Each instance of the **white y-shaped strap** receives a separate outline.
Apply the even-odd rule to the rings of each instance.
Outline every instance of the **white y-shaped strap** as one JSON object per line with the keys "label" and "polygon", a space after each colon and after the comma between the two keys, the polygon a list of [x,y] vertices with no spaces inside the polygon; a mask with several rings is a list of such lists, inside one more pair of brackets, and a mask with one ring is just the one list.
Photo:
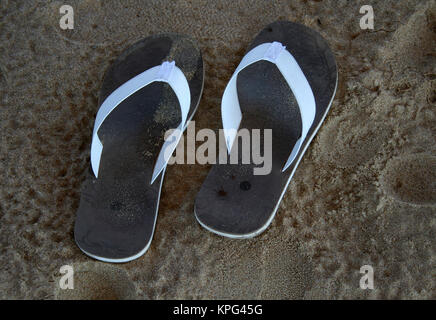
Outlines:
{"label": "white y-shaped strap", "polygon": [[222,98],[221,108],[224,133],[229,154],[236,136],[242,117],[240,106],[238,98],[236,84],[237,76],[242,69],[260,60],[265,60],[275,64],[283,76],[290,87],[297,101],[300,111],[302,123],[302,133],[292,150],[291,153],[282,170],[283,172],[288,168],[295,158],[315,118],[316,108],[315,99],[311,88],[305,76],[294,57],[289,53],[281,43],[277,42],[271,43],[264,43],[250,50],[243,58],[227,85]]}
{"label": "white y-shaped strap", "polygon": [[94,126],[91,148],[91,165],[96,178],[98,176],[99,168],[103,146],[98,136],[98,131],[103,122],[110,113],[122,102],[127,98],[139,90],[153,82],[165,82],[169,84],[175,93],[179,101],[182,119],[178,127],[165,141],[161,149],[155,165],[151,181],[151,185],[157,177],[166,166],[170,157],[181,137],[183,132],[190,106],[191,97],[188,83],[183,73],[179,68],[175,66],[175,62],[164,61],[160,66],[156,66],[149,69],[136,76],[120,86],[107,97],[98,110]]}

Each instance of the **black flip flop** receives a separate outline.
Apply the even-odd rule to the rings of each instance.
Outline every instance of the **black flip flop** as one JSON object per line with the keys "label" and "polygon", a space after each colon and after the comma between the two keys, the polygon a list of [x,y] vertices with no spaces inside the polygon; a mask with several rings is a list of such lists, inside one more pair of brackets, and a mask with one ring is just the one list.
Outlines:
{"label": "black flip flop", "polygon": [[304,153],[323,121],[331,105],[337,87],[337,69],[334,56],[328,46],[327,42],[315,31],[300,24],[284,21],[279,21],[269,25],[257,35],[228,84],[222,100],[222,114],[224,131],[228,148],[232,153],[235,148],[241,150],[241,139],[235,139],[236,130],[247,129],[272,129],[272,158],[270,174],[255,175],[253,169],[260,167],[252,162],[248,164],[241,164],[241,151],[238,164],[217,164],[213,166],[196,198],[195,207],[195,214],[199,223],[208,230],[221,235],[234,238],[248,238],[258,235],[270,225],[288,185]]}
{"label": "black flip flop", "polygon": [[[187,36],[175,34],[164,34],[145,38],[125,50],[112,65],[105,75],[99,98],[99,110],[96,117],[91,148],[91,168],[82,187],[82,194],[75,225],[75,241],[82,251],[93,258],[108,262],[126,262],[137,258],[144,254],[150,245],[156,224],[160,195],[166,164],[188,122],[194,114],[198,105],[203,87],[204,70],[201,52],[195,41]],[[173,128],[181,129],[165,141],[164,136],[166,131]]]}

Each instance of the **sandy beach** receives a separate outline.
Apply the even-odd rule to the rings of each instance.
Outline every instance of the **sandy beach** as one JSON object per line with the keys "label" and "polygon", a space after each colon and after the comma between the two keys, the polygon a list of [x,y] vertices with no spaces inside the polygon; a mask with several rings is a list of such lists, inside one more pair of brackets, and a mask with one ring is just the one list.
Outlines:
{"label": "sandy beach", "polygon": [[[262,0],[206,1],[96,1],[0,1],[0,299],[436,299],[435,279],[436,275],[436,45],[436,1],[344,1],[266,1]],[[221,129],[220,101],[225,86],[254,36],[266,25],[277,20],[288,20],[301,23],[316,30],[326,39],[335,55],[339,71],[338,89],[329,114],[298,167],[271,226],[259,236],[248,240],[232,240],[207,232],[196,221],[193,211],[195,197],[209,170],[209,165],[170,165],[166,171],[155,234],[150,249],[140,259],[124,264],[108,264],[95,261],[83,254],[74,242],[73,229],[82,183],[89,168],[89,151],[99,91],[105,71],[126,47],[147,36],[164,32],[175,32],[189,35],[197,40],[202,51],[206,71],[203,96],[194,119],[197,128]],[[74,30],[64,30],[59,27],[59,9],[64,3],[74,7]],[[60,268],[63,264],[74,266],[74,290],[59,289]],[[363,290],[359,287],[360,267],[368,264],[374,268],[374,290]],[[370,3],[374,10],[374,29],[361,30],[359,8]]]}

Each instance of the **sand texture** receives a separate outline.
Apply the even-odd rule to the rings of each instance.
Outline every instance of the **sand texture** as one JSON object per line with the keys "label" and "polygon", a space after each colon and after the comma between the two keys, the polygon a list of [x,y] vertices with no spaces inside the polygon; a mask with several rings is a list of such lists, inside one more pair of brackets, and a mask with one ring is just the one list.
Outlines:
{"label": "sand texture", "polygon": [[[374,30],[361,30],[359,8],[367,1],[266,1],[262,0],[204,1],[67,1],[75,10],[74,30],[62,30],[59,26],[61,1],[15,1],[1,0],[0,10],[0,299],[41,299],[71,298],[164,299],[246,298],[287,299],[436,299],[436,110],[435,53],[436,1],[371,1],[375,15]],[[206,165],[174,165],[167,168],[155,235],[149,251],[142,258],[126,264],[110,265],[94,261],[80,252],[73,239],[74,218],[79,204],[81,185],[89,168],[89,150],[99,91],[105,71],[124,48],[146,36],[163,32],[180,32],[196,38],[203,52],[206,74],[203,96],[195,116],[196,128],[221,128],[220,100],[226,84],[252,39],[263,26],[279,19],[300,22],[320,32],[327,40],[336,56],[339,70],[338,90],[330,112],[299,166],[272,224],[262,235],[250,240],[231,240],[214,235],[199,226],[193,214],[194,199],[210,167]],[[74,290],[59,290],[59,268],[67,263],[76,269]],[[359,289],[360,269],[364,264],[374,267],[374,290]]]}

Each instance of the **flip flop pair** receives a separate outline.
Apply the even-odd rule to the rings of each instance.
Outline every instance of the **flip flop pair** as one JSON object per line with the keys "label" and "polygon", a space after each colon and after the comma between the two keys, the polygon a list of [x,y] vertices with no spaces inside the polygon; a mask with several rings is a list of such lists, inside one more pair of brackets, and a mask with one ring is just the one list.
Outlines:
{"label": "flip flop pair", "polygon": [[[96,117],[91,144],[91,169],[84,184],[75,227],[75,240],[81,251],[96,259],[109,262],[126,262],[140,257],[150,246],[156,224],[161,188],[167,163],[189,121],[195,113],[203,89],[204,71],[201,53],[195,41],[183,35],[167,34],[146,38],[124,51],[105,75],[99,101],[99,109]],[[318,33],[300,24],[283,21],[269,25],[256,36],[224,91],[221,107],[224,133],[229,154],[239,146],[237,130],[272,129],[271,168],[269,174],[255,175],[254,170],[258,165],[253,163],[217,164],[212,167],[196,198],[195,215],[199,223],[209,231],[232,238],[249,238],[257,235],[266,229],[273,219],[283,196],[303,155],[327,114],[336,91],[337,71],[334,57],[326,42]],[[165,131],[177,128],[169,139],[164,139]]]}

